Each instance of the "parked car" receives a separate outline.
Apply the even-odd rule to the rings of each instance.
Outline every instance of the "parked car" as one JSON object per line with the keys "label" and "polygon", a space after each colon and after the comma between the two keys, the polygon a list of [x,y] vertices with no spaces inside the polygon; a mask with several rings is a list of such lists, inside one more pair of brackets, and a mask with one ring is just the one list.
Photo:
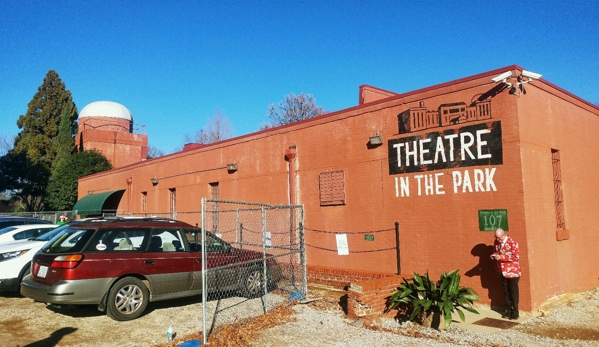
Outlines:
{"label": "parked car", "polygon": [[32,239],[27,239],[9,242],[0,245],[0,292],[7,291],[19,291],[21,282],[24,277],[29,274],[31,261],[36,252],[51,239],[68,227],[66,226],[55,227],[50,231]]}
{"label": "parked car", "polygon": [[[83,222],[67,228],[44,246],[33,258],[31,275],[24,277],[21,286],[21,293],[26,297],[42,302],[59,305],[64,304],[97,304],[99,310],[116,320],[123,321],[138,318],[145,310],[149,302],[197,295],[202,293],[202,272],[201,230],[186,223],[169,219],[151,218],[140,220],[117,218],[107,218]],[[207,291],[237,291],[245,297],[257,297],[263,293],[264,278],[263,253],[259,251],[237,249],[214,235],[206,232],[206,268],[223,267],[207,274]],[[280,278],[281,270],[274,260],[268,258],[266,271],[269,281],[276,282]]]}
{"label": "parked car", "polygon": [[23,217],[4,216],[0,217],[0,229],[7,227],[16,225],[35,224],[53,224],[52,222],[35,218]]}
{"label": "parked car", "polygon": [[19,225],[11,226],[0,229],[0,244],[19,240],[23,240],[35,238],[44,234],[58,227],[57,225],[51,224],[28,224],[24,225]]}

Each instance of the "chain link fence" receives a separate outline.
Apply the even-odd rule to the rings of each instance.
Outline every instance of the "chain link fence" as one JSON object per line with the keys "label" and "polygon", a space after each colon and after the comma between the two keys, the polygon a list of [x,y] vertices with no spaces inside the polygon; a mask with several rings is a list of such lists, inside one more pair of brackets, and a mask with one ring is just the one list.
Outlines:
{"label": "chain link fence", "polygon": [[[189,241],[202,247],[202,273],[203,293],[210,293],[203,296],[203,334],[207,337],[215,326],[235,322],[235,314],[228,314],[228,310],[260,310],[265,313],[270,309],[290,299],[307,297],[307,280],[303,228],[303,205],[272,205],[234,201],[207,199],[203,198],[202,203],[202,238]],[[207,328],[209,317],[211,319],[209,332]]]}
{"label": "chain link fence", "polygon": [[52,211],[30,212],[12,212],[0,213],[0,217],[7,217],[11,216],[16,217],[21,217],[34,218],[42,220],[49,221],[55,224],[60,221],[60,216],[63,214],[67,216],[66,223],[73,221],[77,218],[77,211],[68,210],[70,211]]}

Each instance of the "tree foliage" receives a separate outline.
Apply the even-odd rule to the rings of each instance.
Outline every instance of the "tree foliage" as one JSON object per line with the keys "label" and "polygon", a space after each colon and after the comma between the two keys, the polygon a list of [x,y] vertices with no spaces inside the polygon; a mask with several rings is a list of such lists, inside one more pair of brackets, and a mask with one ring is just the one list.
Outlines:
{"label": "tree foliage", "polygon": [[59,126],[62,113],[66,112],[70,123],[71,137],[75,128],[75,122],[78,117],[77,109],[72,100],[71,92],[65,89],[66,87],[55,70],[49,70],[46,75],[41,85],[31,101],[29,102],[26,114],[19,117],[17,124],[21,131],[17,136],[15,140],[15,149],[19,152],[25,152],[29,159],[45,162],[48,167],[52,166],[57,154],[58,148],[58,140]]}
{"label": "tree foliage", "polygon": [[55,163],[58,164],[58,162],[66,159],[73,153],[74,149],[74,143],[72,135],[73,133],[73,129],[68,110],[68,107],[64,106],[59,125],[59,129],[57,139],[57,157]]}
{"label": "tree foliage", "polygon": [[47,188],[47,201],[49,209],[58,210],[71,210],[77,201],[78,195],[78,178],[111,169],[112,167],[109,161],[101,152],[93,150],[85,150],[68,156],[67,158],[58,162]]}
{"label": "tree foliage", "polygon": [[302,93],[298,95],[291,93],[285,96],[285,100],[279,102],[277,106],[271,103],[268,108],[267,115],[271,122],[261,125],[261,129],[263,129],[293,123],[321,115],[325,113],[322,107],[317,105],[313,95]]}
{"label": "tree foliage", "polygon": [[231,138],[233,133],[233,128],[228,118],[220,110],[216,110],[211,120],[193,136],[186,134],[184,138],[185,143],[193,143],[206,144],[225,140]]}
{"label": "tree foliage", "polygon": [[43,201],[44,194],[50,175],[49,167],[40,161],[30,159],[24,151],[17,151],[13,149],[0,158],[0,192],[3,192],[10,196],[19,198],[28,211],[38,211],[42,210],[44,206]]}

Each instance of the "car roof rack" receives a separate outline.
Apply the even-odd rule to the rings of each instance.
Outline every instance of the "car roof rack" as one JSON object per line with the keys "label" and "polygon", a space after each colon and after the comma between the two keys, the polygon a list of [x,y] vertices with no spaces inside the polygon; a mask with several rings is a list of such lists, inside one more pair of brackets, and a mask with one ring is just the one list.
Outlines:
{"label": "car roof rack", "polygon": [[104,217],[99,217],[89,220],[91,222],[116,222],[139,221],[148,221],[165,222],[174,223],[178,221],[170,218],[160,217],[151,216],[153,217],[128,216],[106,216]]}

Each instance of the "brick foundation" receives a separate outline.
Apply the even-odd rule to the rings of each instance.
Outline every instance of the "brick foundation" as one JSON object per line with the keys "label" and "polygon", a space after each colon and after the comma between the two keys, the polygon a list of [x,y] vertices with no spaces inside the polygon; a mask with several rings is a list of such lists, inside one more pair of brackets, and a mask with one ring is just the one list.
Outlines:
{"label": "brick foundation", "polygon": [[385,278],[390,276],[394,276],[394,274],[370,272],[338,269],[318,266],[307,266],[307,279],[309,283],[311,283],[329,286],[334,288],[346,290],[350,285],[350,283],[370,280],[375,279]]}
{"label": "brick foundation", "polygon": [[[378,317],[383,316],[386,306],[386,300],[398,287],[404,277],[403,275],[392,275],[387,277],[354,282],[351,283],[348,289],[347,310],[348,317],[355,318],[370,316]],[[391,312],[387,315],[394,315],[394,312]]]}

